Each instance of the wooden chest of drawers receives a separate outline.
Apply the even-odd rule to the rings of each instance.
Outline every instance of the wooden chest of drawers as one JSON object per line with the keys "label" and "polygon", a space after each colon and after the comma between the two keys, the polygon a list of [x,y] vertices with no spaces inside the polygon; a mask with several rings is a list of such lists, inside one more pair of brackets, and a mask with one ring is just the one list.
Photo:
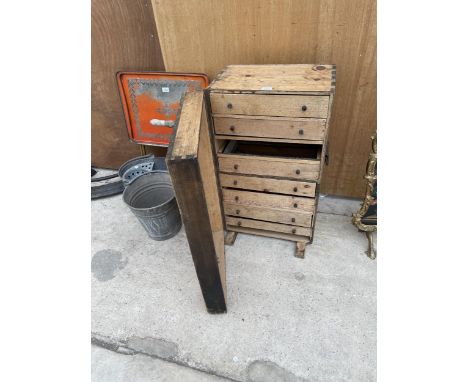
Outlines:
{"label": "wooden chest of drawers", "polygon": [[235,240],[236,231],[285,239],[296,242],[296,256],[303,257],[306,244],[312,242],[322,170],[326,157],[327,134],[335,85],[335,65],[296,65],[234,65],[226,67],[205,91],[214,135],[218,171],[225,225],[228,232],[227,243]]}

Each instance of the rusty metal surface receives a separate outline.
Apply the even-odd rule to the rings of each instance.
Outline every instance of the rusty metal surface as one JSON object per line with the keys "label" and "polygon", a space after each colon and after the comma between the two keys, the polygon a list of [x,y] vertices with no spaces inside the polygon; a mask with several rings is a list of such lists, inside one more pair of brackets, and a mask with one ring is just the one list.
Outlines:
{"label": "rusty metal surface", "polygon": [[208,78],[202,74],[151,72],[118,72],[117,77],[129,138],[134,142],[147,145],[162,146],[168,146],[183,97],[185,93],[203,89],[208,85]]}

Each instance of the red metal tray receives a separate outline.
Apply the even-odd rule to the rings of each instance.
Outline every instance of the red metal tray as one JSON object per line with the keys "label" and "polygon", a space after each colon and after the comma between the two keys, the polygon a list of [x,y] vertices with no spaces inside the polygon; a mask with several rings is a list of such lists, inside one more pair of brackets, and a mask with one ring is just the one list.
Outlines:
{"label": "red metal tray", "polygon": [[209,82],[208,78],[205,74],[187,73],[149,72],[117,72],[118,85],[127,127],[129,139],[140,144],[159,146],[168,146],[173,132],[177,115],[180,109],[180,102],[185,93],[206,88]]}

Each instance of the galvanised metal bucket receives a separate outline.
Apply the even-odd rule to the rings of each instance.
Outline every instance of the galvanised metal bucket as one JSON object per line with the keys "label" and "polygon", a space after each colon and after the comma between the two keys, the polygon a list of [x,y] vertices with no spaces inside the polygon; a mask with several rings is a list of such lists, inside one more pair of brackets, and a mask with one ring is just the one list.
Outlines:
{"label": "galvanised metal bucket", "polygon": [[151,238],[159,241],[166,240],[176,235],[180,230],[182,223],[170,176],[167,172],[161,171],[155,171],[143,174],[134,180],[128,185],[123,194],[123,200],[129,207],[133,213],[139,220]]}

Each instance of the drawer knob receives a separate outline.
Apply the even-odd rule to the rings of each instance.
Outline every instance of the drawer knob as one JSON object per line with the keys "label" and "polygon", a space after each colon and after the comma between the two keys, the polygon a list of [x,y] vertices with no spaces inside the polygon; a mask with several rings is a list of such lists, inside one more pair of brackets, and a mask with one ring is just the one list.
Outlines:
{"label": "drawer knob", "polygon": [[232,103],[228,103],[227,106],[228,109],[232,109],[233,106]]}
{"label": "drawer knob", "polygon": [[296,188],[295,186],[293,189],[294,192],[297,192],[298,190],[297,186]]}
{"label": "drawer knob", "polygon": [[296,229],[292,229],[292,233],[295,234],[296,233]]}
{"label": "drawer knob", "polygon": [[239,196],[235,196],[235,201],[239,201]]}
{"label": "drawer knob", "polygon": [[307,110],[307,106],[305,105],[302,106],[302,111],[306,111]]}
{"label": "drawer knob", "polygon": [[298,169],[294,172],[299,175],[300,174],[300,170]]}
{"label": "drawer knob", "polygon": [[296,220],[297,219],[293,218],[290,220],[294,223]]}
{"label": "drawer knob", "polygon": [[234,169],[238,170],[236,169],[238,169],[238,165],[236,163],[234,166]]}
{"label": "drawer knob", "polygon": [[241,226],[241,221],[238,221],[237,224],[239,226]]}
{"label": "drawer knob", "polygon": [[298,206],[297,202],[296,204],[295,202],[293,206],[295,207],[293,208],[295,208],[299,207]]}
{"label": "drawer knob", "polygon": [[235,128],[235,126],[231,125],[230,127],[230,131],[234,132]]}
{"label": "drawer knob", "polygon": [[238,181],[237,183],[237,180],[234,180],[233,183],[235,185],[237,185]]}
{"label": "drawer knob", "polygon": [[303,129],[299,129],[298,133],[300,134],[298,135],[303,135],[304,134],[304,130]]}
{"label": "drawer knob", "polygon": [[236,211],[236,214],[240,214],[240,210],[238,208]]}

